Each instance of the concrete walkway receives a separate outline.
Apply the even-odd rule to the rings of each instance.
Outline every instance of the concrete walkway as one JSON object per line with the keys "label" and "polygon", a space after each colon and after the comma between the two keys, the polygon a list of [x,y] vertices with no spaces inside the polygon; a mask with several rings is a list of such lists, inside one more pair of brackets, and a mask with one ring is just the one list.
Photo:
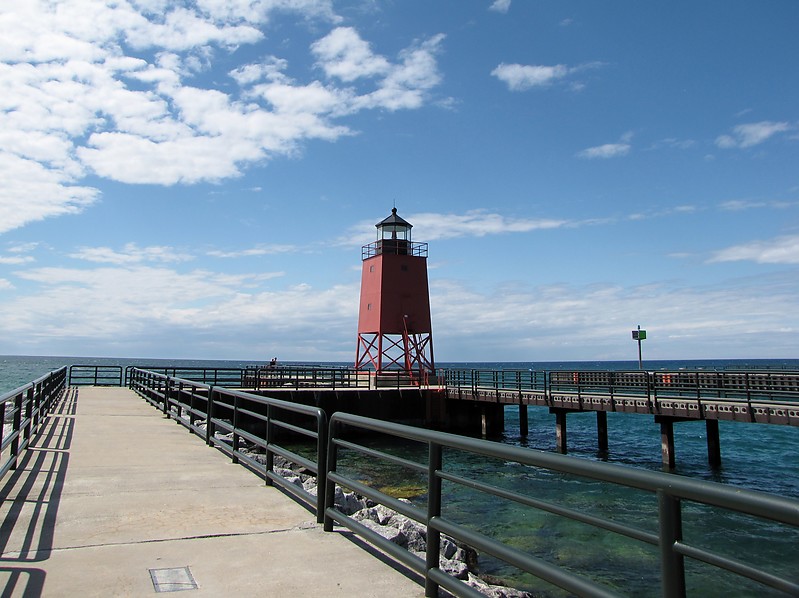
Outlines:
{"label": "concrete walkway", "polygon": [[262,480],[168,419],[128,389],[83,387],[69,392],[15,472],[8,475],[0,491],[0,586],[5,589],[1,596],[151,596],[157,592],[187,590],[185,596],[274,596],[422,597],[423,587],[338,532],[324,533],[313,514],[276,489],[264,485]]}

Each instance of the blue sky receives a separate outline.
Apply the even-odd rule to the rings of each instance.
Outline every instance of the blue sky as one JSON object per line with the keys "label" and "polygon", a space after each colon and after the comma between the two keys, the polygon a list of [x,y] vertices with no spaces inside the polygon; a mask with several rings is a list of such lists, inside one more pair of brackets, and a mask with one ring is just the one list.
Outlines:
{"label": "blue sky", "polygon": [[414,227],[414,240],[427,242],[436,361],[527,361],[635,359],[638,352],[629,332],[639,324],[648,331],[645,359],[799,357],[799,35],[799,4],[792,1],[627,2],[467,1],[198,0],[193,2],[65,0],[56,3],[20,0],[0,11],[0,354],[354,361],[362,244],[374,240],[374,225],[396,208]]}

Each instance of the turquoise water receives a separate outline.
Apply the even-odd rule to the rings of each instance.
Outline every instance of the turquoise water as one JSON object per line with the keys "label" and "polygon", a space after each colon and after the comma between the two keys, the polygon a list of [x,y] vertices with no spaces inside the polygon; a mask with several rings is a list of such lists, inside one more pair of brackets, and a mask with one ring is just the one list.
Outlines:
{"label": "turquoise water", "polygon": [[[445,517],[476,528],[550,562],[556,563],[606,584],[627,595],[657,595],[659,591],[659,565],[657,549],[554,516],[527,510],[445,484]],[[720,422],[722,467],[714,470],[708,466],[704,423],[687,422],[675,425],[677,465],[674,473],[799,499],[799,427]],[[633,522],[653,532],[654,497],[647,494],[488,459],[445,455],[445,461],[453,473],[499,483],[519,492],[625,522]],[[799,532],[787,532],[768,522],[753,522],[740,516],[686,504],[683,515],[687,539],[755,565],[775,564],[775,572],[795,576],[799,568]],[[593,414],[569,414],[569,455],[658,471],[662,470],[659,429],[650,417],[632,414],[608,414],[609,454],[599,455],[596,448],[596,420]],[[136,365],[199,367],[243,367],[257,362],[0,356],[0,395],[63,365]],[[762,588],[687,560],[689,595],[716,596],[773,596]],[[529,436],[519,436],[518,407],[507,407],[504,443],[548,451],[555,450],[554,418],[546,408],[529,408]],[[424,480],[372,460],[352,459],[343,463],[357,473],[359,478],[376,486],[406,487],[414,504],[425,505]],[[442,367],[493,369],[498,368],[548,370],[571,369],[637,369],[637,362],[474,363],[438,364]],[[714,368],[789,368],[799,371],[799,360],[711,361],[645,362],[645,369]],[[493,559],[481,556],[480,570],[547,597],[564,594]],[[425,448],[383,443],[379,447],[426,463]]]}

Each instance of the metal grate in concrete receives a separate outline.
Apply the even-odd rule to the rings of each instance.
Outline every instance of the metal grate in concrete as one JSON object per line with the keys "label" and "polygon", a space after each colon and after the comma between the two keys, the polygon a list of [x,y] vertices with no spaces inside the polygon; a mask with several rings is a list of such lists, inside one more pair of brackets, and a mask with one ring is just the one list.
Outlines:
{"label": "metal grate in concrete", "polygon": [[198,589],[198,585],[194,579],[188,566],[176,568],[149,569],[150,574],[155,591],[159,593],[164,592],[172,592]]}

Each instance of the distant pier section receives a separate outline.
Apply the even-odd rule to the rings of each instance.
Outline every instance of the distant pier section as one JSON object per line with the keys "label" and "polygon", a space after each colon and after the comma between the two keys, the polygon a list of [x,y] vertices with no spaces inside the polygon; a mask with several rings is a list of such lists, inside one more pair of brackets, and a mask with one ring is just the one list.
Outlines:
{"label": "distant pier section", "polygon": [[674,423],[704,420],[706,425],[709,463],[717,467],[721,462],[718,422],[723,421],[799,426],[799,372],[778,370],[760,371],[691,370],[668,371],[563,371],[541,372],[526,370],[451,370],[446,372],[443,381],[447,399],[482,403],[503,408],[487,408],[485,418],[497,418],[507,405],[519,405],[521,435],[527,435],[527,406],[547,407],[556,419],[557,448],[560,452],[567,453],[567,417],[568,413],[595,412],[597,416],[598,451],[608,451],[607,412],[618,412],[651,415],[660,426],[663,464],[671,469],[675,466]]}

